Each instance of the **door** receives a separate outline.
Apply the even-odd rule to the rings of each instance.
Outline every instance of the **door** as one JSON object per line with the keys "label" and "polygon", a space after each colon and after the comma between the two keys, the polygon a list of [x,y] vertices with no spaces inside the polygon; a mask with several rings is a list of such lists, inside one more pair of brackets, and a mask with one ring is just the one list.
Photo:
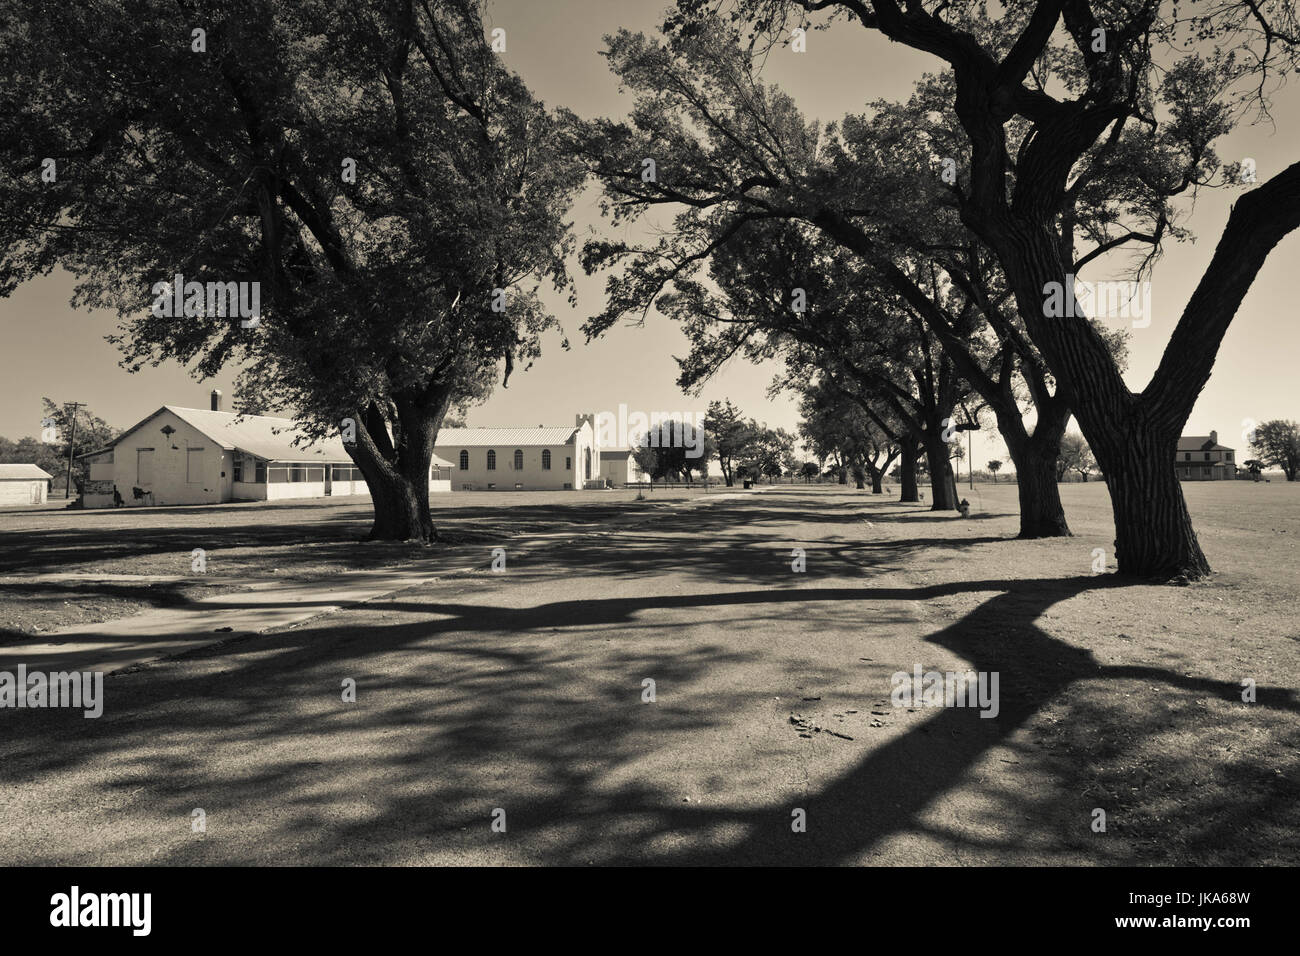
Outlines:
{"label": "door", "polygon": [[137,485],[146,490],[150,489],[154,479],[154,449],[150,448],[137,449]]}

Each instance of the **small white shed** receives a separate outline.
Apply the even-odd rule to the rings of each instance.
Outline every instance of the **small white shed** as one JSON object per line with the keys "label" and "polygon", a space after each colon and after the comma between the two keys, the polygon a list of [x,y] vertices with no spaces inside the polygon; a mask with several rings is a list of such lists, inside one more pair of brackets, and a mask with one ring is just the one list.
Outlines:
{"label": "small white shed", "polygon": [[0,505],[34,505],[46,503],[49,484],[52,476],[34,464],[0,464]]}

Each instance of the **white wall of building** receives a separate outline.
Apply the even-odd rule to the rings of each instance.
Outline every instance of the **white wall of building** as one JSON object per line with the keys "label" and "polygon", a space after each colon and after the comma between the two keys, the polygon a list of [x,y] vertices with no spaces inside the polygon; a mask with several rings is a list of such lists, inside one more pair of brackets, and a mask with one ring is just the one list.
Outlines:
{"label": "white wall of building", "polygon": [[[168,410],[163,410],[119,441],[110,451],[91,459],[90,480],[84,499],[85,507],[112,507],[114,485],[127,506],[137,504],[132,491],[134,486],[153,494],[143,502],[158,505],[217,503],[227,498],[230,484],[229,455],[224,449]],[[160,430],[167,426],[174,430],[168,435]]]}
{"label": "white wall of building", "polygon": [[[452,463],[450,486],[456,490],[466,490],[465,485],[471,485],[473,490],[556,490],[603,486],[600,457],[595,447],[594,434],[590,423],[586,423],[576,432],[572,445],[515,445],[490,448],[481,446],[465,447],[442,444],[435,445],[435,455]],[[487,465],[489,451],[495,451],[495,469],[490,470]],[[543,454],[546,450],[550,452],[550,469],[543,468]],[[461,451],[468,453],[468,468],[461,469]],[[515,453],[522,452],[522,468],[515,468]],[[586,464],[589,455],[591,465],[591,478],[586,479]]]}
{"label": "white wall of building", "polygon": [[47,479],[6,479],[0,481],[0,505],[21,505],[42,504],[46,503],[48,483]]}

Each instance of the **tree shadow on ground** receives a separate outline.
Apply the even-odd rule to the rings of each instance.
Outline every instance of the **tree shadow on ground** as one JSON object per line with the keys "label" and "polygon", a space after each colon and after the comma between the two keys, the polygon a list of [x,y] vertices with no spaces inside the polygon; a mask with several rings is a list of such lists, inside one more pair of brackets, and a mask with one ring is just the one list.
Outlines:
{"label": "tree shadow on ground", "polygon": [[[526,557],[518,574],[451,579],[432,592],[410,591],[368,606],[364,631],[339,614],[293,630],[202,650],[172,662],[109,679],[111,708],[96,722],[58,710],[6,716],[0,775],[19,797],[0,808],[0,833],[51,818],[60,827],[43,841],[0,836],[0,856],[28,862],[287,862],[317,864],[439,861],[705,865],[830,864],[868,860],[919,862],[882,851],[894,841],[928,841],[984,859],[1017,862],[1027,851],[1094,862],[1147,862],[1152,849],[1140,832],[1109,841],[1088,838],[1089,812],[1101,802],[1123,814],[1126,796],[1098,797],[1091,767],[1031,751],[1023,738],[1037,717],[1080,687],[1126,682],[1155,691],[1237,702],[1240,688],[1233,678],[1137,664],[1111,665],[1041,629],[1038,622],[1052,605],[1091,592],[1130,586],[1107,575],[894,586],[871,563],[902,561],[918,541],[850,542],[823,549],[844,586],[813,586],[755,565],[751,550],[691,529],[689,533],[647,532],[633,544],[554,543],[544,559],[579,576],[608,571],[612,583],[655,563],[702,576],[711,565],[720,587],[701,593],[611,596],[510,606],[506,592],[531,585]],[[991,596],[957,621],[931,632],[922,643],[1001,676],[1001,710],[994,720],[969,709],[937,709],[786,799],[737,797],[724,778],[734,776],[763,794],[782,754],[736,730],[729,716],[792,690],[782,676],[802,640],[856,622],[868,647],[876,630],[909,624],[908,603],[986,592]],[[1201,813],[1230,828],[1254,821],[1295,824],[1294,793],[1262,781],[1228,801],[1183,793],[1171,826],[1190,830],[1185,851],[1195,859],[1230,853]],[[1278,745],[1296,750],[1293,719],[1300,705],[1292,688],[1260,686],[1256,714],[1275,723]],[[970,778],[995,747],[1015,753],[1028,773],[1047,778],[1037,792]],[[872,670],[848,659],[821,668],[820,680],[863,684],[866,698],[885,695],[891,662]],[[934,819],[933,809],[960,788],[981,790],[976,819],[957,829]],[[749,646],[676,635],[691,619],[755,635]],[[1135,740],[1159,732],[1168,715],[1138,707],[1123,715]],[[708,781],[708,763],[725,801],[683,800],[677,777]],[[639,679],[652,673],[665,693],[659,706],[641,705]],[[190,811],[205,806],[211,823],[206,839],[189,834]],[[509,836],[489,832],[490,814],[508,808]],[[339,704],[340,680],[357,681],[358,704]],[[791,832],[791,807],[807,809],[808,832]],[[97,800],[114,807],[113,821],[85,810]],[[1137,744],[1118,737],[1108,744],[1121,753]],[[712,737],[722,737],[719,749],[696,753]],[[1278,757],[1293,779],[1296,760]]]}

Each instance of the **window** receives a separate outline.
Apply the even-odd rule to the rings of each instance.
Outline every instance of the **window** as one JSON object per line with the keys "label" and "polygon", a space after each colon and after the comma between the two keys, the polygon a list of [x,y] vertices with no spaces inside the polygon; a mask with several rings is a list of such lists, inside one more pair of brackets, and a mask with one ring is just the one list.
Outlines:
{"label": "window", "polygon": [[1186,452],[1188,453],[1185,453],[1185,461],[1191,461],[1192,455],[1190,452]]}
{"label": "window", "polygon": [[1225,453],[1225,459],[1228,463],[1232,461],[1232,452],[1230,451]]}
{"label": "window", "polygon": [[513,464],[515,471],[523,470],[524,464],[524,456],[522,450],[516,449],[513,456]]}
{"label": "window", "polygon": [[1206,461],[1210,461],[1211,459],[1211,455],[1209,452],[1205,452],[1204,455],[1204,460]]}
{"label": "window", "polygon": [[262,461],[255,462],[254,483],[267,483],[267,478],[266,462]]}
{"label": "window", "polygon": [[566,456],[565,461],[565,471],[571,470],[572,465],[571,464],[571,458]]}
{"label": "window", "polygon": [[197,483],[202,481],[202,457],[204,448],[187,448],[187,468],[186,479],[187,483]]}
{"label": "window", "polygon": [[243,482],[243,460],[241,456],[236,455],[233,460],[232,475],[233,482]]}
{"label": "window", "polygon": [[496,457],[495,450],[489,450],[487,453],[487,470],[496,470]]}
{"label": "window", "polygon": [[467,450],[461,450],[459,454],[459,470],[469,470],[469,454]]}
{"label": "window", "polygon": [[542,453],[542,470],[551,470],[551,453],[549,449],[545,449]]}

